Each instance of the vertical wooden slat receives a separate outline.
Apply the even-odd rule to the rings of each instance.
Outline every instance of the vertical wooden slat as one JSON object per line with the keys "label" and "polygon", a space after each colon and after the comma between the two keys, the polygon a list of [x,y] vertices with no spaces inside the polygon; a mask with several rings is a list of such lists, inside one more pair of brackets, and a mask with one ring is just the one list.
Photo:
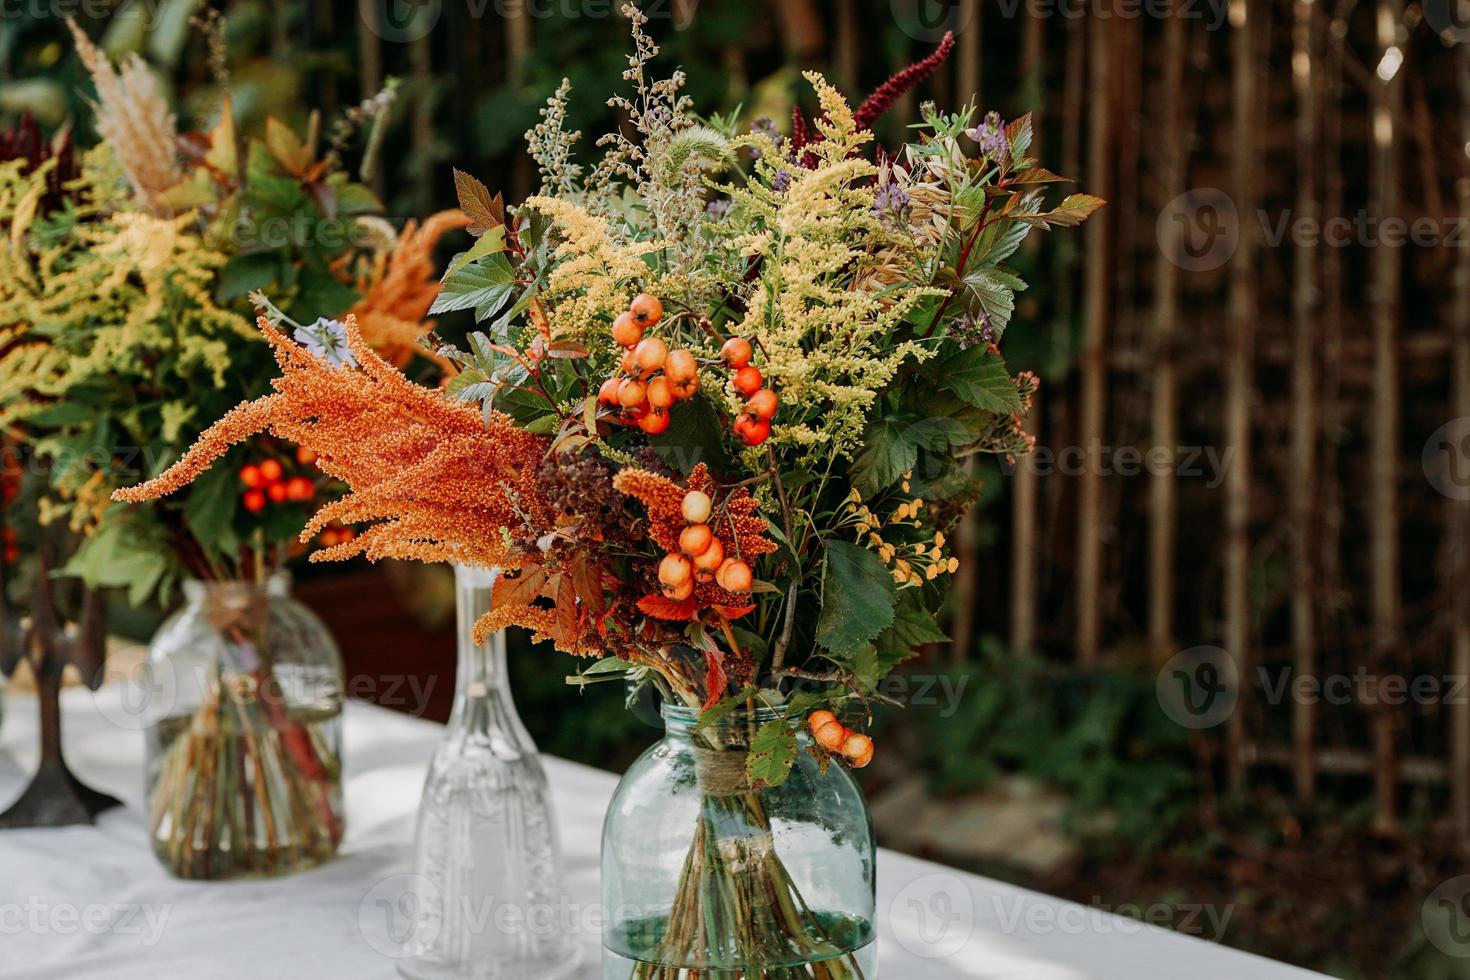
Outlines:
{"label": "vertical wooden slat", "polygon": [[[1251,463],[1251,421],[1256,294],[1253,225],[1257,152],[1255,30],[1262,0],[1230,0],[1229,17],[1232,33],[1232,84],[1231,195],[1239,216],[1239,239],[1229,266],[1226,351],[1225,442],[1232,454],[1225,475],[1225,533],[1223,599],[1226,650],[1235,661],[1238,677],[1245,678],[1252,662],[1249,596]],[[1227,722],[1227,768],[1233,785],[1243,781],[1246,756],[1245,704],[1239,703]]]}
{"label": "vertical wooden slat", "polygon": [[[1078,488],[1077,606],[1076,655],[1081,664],[1093,664],[1099,655],[1100,635],[1103,476],[1100,457],[1106,410],[1107,382],[1106,347],[1111,317],[1114,207],[1105,207],[1086,224],[1086,262],[1084,284],[1084,340],[1081,354],[1080,445],[1084,460]],[[1107,199],[1112,196],[1113,118],[1116,108],[1106,94],[1112,90],[1112,56],[1116,19],[1107,15],[1087,22],[1090,89],[1087,191]]]}
{"label": "vertical wooden slat", "polygon": [[[1398,308],[1400,297],[1400,249],[1380,246],[1369,251],[1369,308],[1372,327],[1372,405],[1369,428],[1371,596],[1372,667],[1379,679],[1392,670],[1400,641],[1401,617],[1399,566],[1397,468],[1399,415]],[[1401,99],[1399,31],[1402,0],[1378,0],[1376,11],[1378,65],[1370,84],[1369,213],[1382,219],[1396,214],[1398,199],[1397,121]],[[1377,810],[1374,825],[1379,833],[1392,834],[1398,829],[1396,719],[1392,708],[1376,697],[1372,715]]]}
{"label": "vertical wooden slat", "polygon": [[[1320,247],[1304,240],[1296,243],[1293,254],[1293,349],[1291,387],[1291,440],[1288,493],[1290,514],[1291,626],[1294,669],[1298,678],[1317,675],[1314,537],[1316,522],[1317,370],[1318,343],[1316,325],[1319,304],[1317,262]],[[1296,98],[1295,145],[1297,197],[1295,208],[1304,221],[1319,222],[1317,150],[1318,78],[1315,66],[1319,55],[1314,0],[1295,0],[1293,7],[1293,43],[1292,72]],[[1299,698],[1292,701],[1293,769],[1298,802],[1308,808],[1315,798],[1315,706],[1313,699]]]}
{"label": "vertical wooden slat", "polygon": [[861,48],[861,39],[856,8],[854,4],[840,2],[836,7],[834,67],[839,85],[848,93],[856,93],[860,90],[859,63]]}
{"label": "vertical wooden slat", "polygon": [[954,104],[956,108],[963,106],[974,100],[982,113],[987,109],[983,100],[981,66],[982,37],[981,6],[979,0],[961,0],[958,22],[964,26],[957,38],[958,53]]}
{"label": "vertical wooden slat", "polygon": [[[1019,651],[1035,650],[1037,533],[1037,517],[1039,478],[1031,459],[1018,460],[1013,486],[1012,507],[1011,602],[1010,620],[1012,649]],[[1020,67],[1023,89],[1031,89],[1029,82],[1043,71],[1044,29],[1046,20],[1031,13],[1029,9],[1023,25],[1022,57]],[[1040,134],[1044,132],[1043,105],[1032,106],[1035,137],[1032,154],[1039,156]],[[1027,421],[1028,431],[1035,436],[1041,416],[1041,408],[1038,402]],[[1027,248],[1033,250],[1040,243],[1039,235],[1027,238]]]}
{"label": "vertical wooden slat", "polygon": [[[1448,523],[1450,587],[1445,594],[1452,600],[1452,673],[1459,678],[1470,677],[1470,603],[1464,600],[1470,592],[1470,501],[1449,499]],[[1457,418],[1470,417],[1470,249],[1462,248],[1457,251],[1452,329],[1452,415]],[[1450,704],[1451,809],[1454,826],[1462,847],[1470,847],[1470,702],[1462,698]],[[1461,144],[1470,147],[1470,45],[1458,44],[1455,53],[1459,100],[1459,123]],[[1461,220],[1470,220],[1470,157],[1463,153],[1459,157],[1458,208]]]}
{"label": "vertical wooden slat", "polygon": [[[526,6],[526,0],[510,0],[504,17],[505,29],[506,72],[507,80],[512,87],[519,87],[524,83],[526,62],[532,46],[532,20]],[[530,194],[532,183],[532,170],[529,157],[523,152],[516,155],[512,179],[513,196],[517,201]]]}
{"label": "vertical wooden slat", "polygon": [[[1151,467],[1149,504],[1148,623],[1151,656],[1156,664],[1166,660],[1174,650],[1175,552],[1177,521],[1177,492],[1174,460],[1178,442],[1178,376],[1175,326],[1179,312],[1179,265],[1181,228],[1178,222],[1167,218],[1160,228],[1154,280],[1152,339],[1151,443],[1158,458],[1172,461],[1169,467]],[[1160,123],[1161,150],[1158,202],[1161,211],[1186,190],[1185,126],[1182,109],[1186,43],[1184,18],[1177,13],[1165,21]]]}
{"label": "vertical wooden slat", "polygon": [[[1343,427],[1340,400],[1343,309],[1343,248],[1327,248],[1321,256],[1321,343],[1320,414],[1322,435],[1318,471],[1318,486],[1321,526],[1318,558],[1319,580],[1317,590],[1322,611],[1321,628],[1321,651],[1342,647],[1343,600],[1341,543],[1344,522],[1342,481],[1339,472],[1340,433]],[[1320,157],[1323,182],[1322,210],[1325,221],[1343,214],[1344,181],[1341,160],[1343,113],[1343,49],[1332,39],[1346,35],[1346,17],[1356,0],[1340,0],[1327,26],[1323,54],[1322,148]]]}

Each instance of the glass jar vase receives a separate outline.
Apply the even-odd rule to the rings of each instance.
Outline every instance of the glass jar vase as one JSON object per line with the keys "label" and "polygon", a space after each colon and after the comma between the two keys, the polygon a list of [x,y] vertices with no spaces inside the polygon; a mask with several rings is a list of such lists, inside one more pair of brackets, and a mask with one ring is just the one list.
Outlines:
{"label": "glass jar vase", "polygon": [[220,581],[184,583],[185,605],[161,625],[150,646],[149,662],[154,694],[147,730],[146,789],[147,821],[154,851],[168,871],[185,879],[223,879],[287,874],[319,864],[334,856],[345,830],[340,758],[344,681],[339,649],[321,620],[289,596],[289,577],[280,572],[265,582]]}
{"label": "glass jar vase", "polygon": [[458,649],[455,700],[447,729],[429,765],[417,825],[412,926],[398,971],[413,980],[552,980],[569,976],[577,966],[577,953],[562,914],[568,907],[563,882],[562,856],[551,804],[549,784],[538,753],[517,712],[508,682],[505,633],[497,631],[482,644],[474,642],[473,626],[489,609],[498,570],[456,566]]}
{"label": "glass jar vase", "polygon": [[752,789],[745,778],[745,764],[756,728],[780,715],[768,710],[732,714],[698,730],[696,709],[664,705],[665,737],[632,764],[617,788],[605,820],[602,847],[605,980],[729,980],[759,977],[763,980],[875,980],[875,841],[870,811],[850,771],[837,763],[822,765],[803,731],[789,778],[777,788]]}

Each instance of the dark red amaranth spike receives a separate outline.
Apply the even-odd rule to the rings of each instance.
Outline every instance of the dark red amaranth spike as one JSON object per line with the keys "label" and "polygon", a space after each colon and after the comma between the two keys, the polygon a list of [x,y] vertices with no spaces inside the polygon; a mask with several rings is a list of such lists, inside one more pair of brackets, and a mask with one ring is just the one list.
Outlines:
{"label": "dark red amaranth spike", "polygon": [[955,46],[953,32],[946,32],[938,47],[931,55],[893,75],[867,98],[853,114],[859,129],[869,129],[893,104],[897,99],[929,77],[947,60]]}
{"label": "dark red amaranth spike", "polygon": [[804,118],[799,106],[793,106],[793,118],[791,142],[791,151],[793,158],[797,157],[808,142],[808,134]]}
{"label": "dark red amaranth spike", "polygon": [[[853,114],[858,129],[871,129],[874,123],[885,114],[900,97],[929,77],[948,59],[955,46],[953,32],[946,32],[937,49],[927,57],[894,74],[867,98]],[[816,144],[824,139],[820,129],[808,134],[798,108],[794,109],[793,158],[809,170],[817,165],[815,155],[809,152],[804,154],[799,152],[803,146]],[[797,132],[802,137],[798,141]]]}

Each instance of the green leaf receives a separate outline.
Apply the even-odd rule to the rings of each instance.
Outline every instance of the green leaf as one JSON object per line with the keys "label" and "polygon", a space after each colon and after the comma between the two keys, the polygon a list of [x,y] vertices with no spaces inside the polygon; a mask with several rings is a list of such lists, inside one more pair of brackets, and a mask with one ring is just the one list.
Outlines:
{"label": "green leaf", "polygon": [[906,472],[912,470],[918,459],[919,445],[912,432],[912,417],[890,415],[870,423],[864,435],[864,447],[853,462],[852,476],[857,487],[864,495],[871,496],[892,485]]}
{"label": "green leaf", "polygon": [[216,289],[216,296],[222,302],[228,302],[257,290],[264,290],[275,281],[278,268],[277,256],[271,253],[239,254],[232,256],[220,273]]}
{"label": "green leaf", "polygon": [[1015,293],[1026,289],[1026,283],[1011,273],[999,267],[974,268],[960,280],[975,302],[988,315],[991,328],[998,337],[1004,333],[1014,313]]}
{"label": "green leaf", "polygon": [[499,311],[511,294],[515,272],[503,253],[498,252],[458,269],[443,279],[439,296],[429,311],[429,316],[465,309],[474,309],[477,322],[486,319]]}
{"label": "green leaf", "polygon": [[816,630],[817,643],[838,657],[851,657],[893,622],[897,591],[891,573],[877,555],[865,547],[841,540],[829,540],[826,544],[826,568],[823,581],[822,607]]}
{"label": "green leaf", "polygon": [[491,229],[474,242],[472,247],[452,260],[446,272],[446,279],[451,277],[468,265],[486,256],[504,251],[505,247],[505,227],[501,225]]}
{"label": "green leaf", "polygon": [[746,687],[740,691],[725,697],[701,712],[694,727],[694,731],[700,731],[737,709],[744,707],[754,695],[757,689],[753,687]]}
{"label": "green leaf", "polygon": [[206,550],[216,554],[233,551],[237,542],[233,527],[237,500],[236,473],[234,467],[227,465],[216,465],[207,470],[196,479],[189,489],[184,506],[185,519],[191,533]]}
{"label": "green leaf", "polygon": [[967,403],[986,410],[1003,413],[1017,413],[1023,410],[1019,394],[1002,358],[979,346],[962,351],[945,361],[940,383],[943,388],[953,392]]}
{"label": "green leaf", "polygon": [[767,721],[761,725],[751,743],[746,763],[747,778],[754,789],[780,786],[788,777],[797,754],[797,742],[795,733],[784,718]]}
{"label": "green leaf", "polygon": [[704,462],[712,471],[719,472],[728,468],[729,458],[721,433],[720,423],[715,411],[707,399],[700,395],[670,412],[670,425],[663,433],[649,438],[649,442],[662,461],[682,474],[689,474],[699,462]]}
{"label": "green leaf", "polygon": [[1088,194],[1073,194],[1068,196],[1052,211],[1035,214],[1017,214],[1015,220],[1042,227],[1076,227],[1105,203],[1104,199]]}
{"label": "green leaf", "polygon": [[923,591],[917,588],[901,591],[893,625],[880,636],[876,644],[877,664],[880,678],[887,675],[899,664],[917,654],[918,648],[926,644],[947,642],[949,638],[939,627],[934,615],[924,606]]}

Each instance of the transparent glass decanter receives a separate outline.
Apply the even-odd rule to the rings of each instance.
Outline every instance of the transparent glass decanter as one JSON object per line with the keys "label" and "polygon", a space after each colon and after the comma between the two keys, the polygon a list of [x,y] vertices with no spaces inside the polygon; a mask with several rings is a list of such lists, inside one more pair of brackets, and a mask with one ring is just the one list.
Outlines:
{"label": "transparent glass decanter", "polygon": [[471,978],[478,980],[549,980],[571,975],[578,955],[566,929],[562,863],[547,781],[539,756],[515,709],[507,681],[505,635],[498,633],[479,645],[472,638],[472,626],[487,611],[497,571],[456,566],[459,650],[455,700],[447,731],[430,765],[419,813],[416,844],[416,909],[399,972],[416,980]]}

